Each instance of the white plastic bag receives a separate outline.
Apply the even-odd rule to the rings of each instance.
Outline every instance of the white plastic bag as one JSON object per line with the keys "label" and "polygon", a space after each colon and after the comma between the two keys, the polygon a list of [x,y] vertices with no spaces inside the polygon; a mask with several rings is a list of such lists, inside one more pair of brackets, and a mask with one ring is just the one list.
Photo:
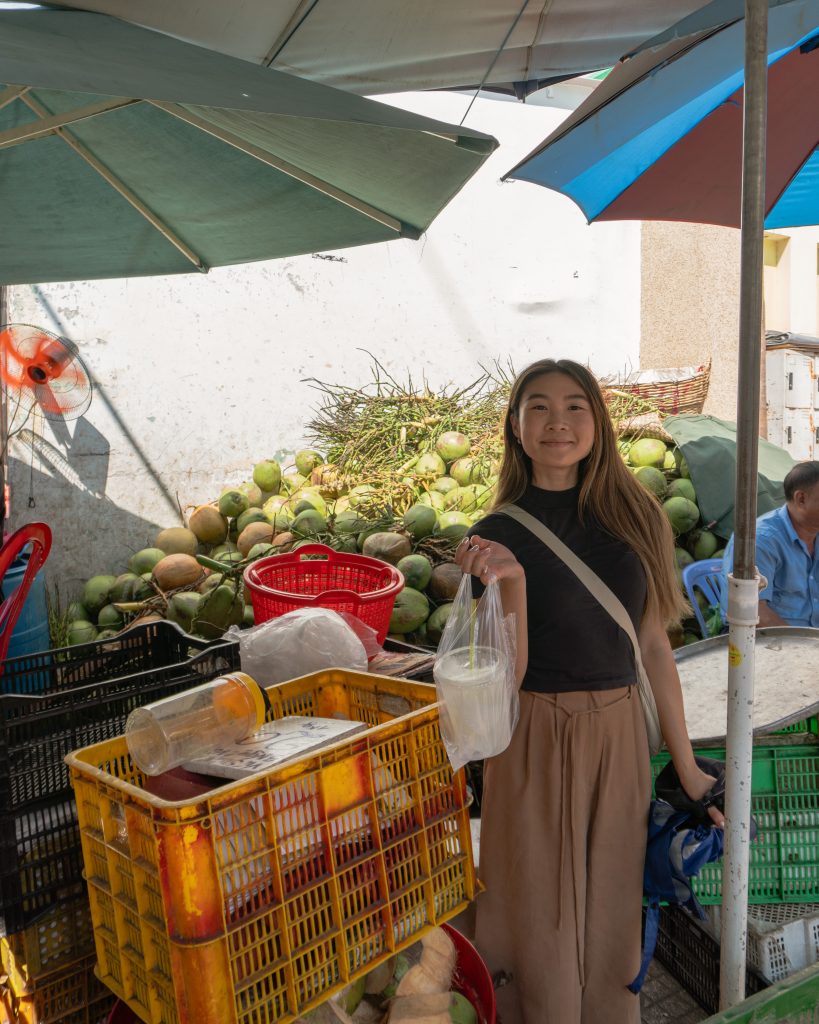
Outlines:
{"label": "white plastic bag", "polygon": [[327,668],[337,667],[366,672],[368,665],[367,653],[361,639],[340,614],[328,609],[318,607],[296,610],[243,630],[232,626],[225,636],[239,641],[241,669],[262,686],[267,686]]}
{"label": "white plastic bag", "polygon": [[519,715],[518,689],[515,678],[515,649],[514,616],[504,619],[498,583],[491,577],[479,602],[472,600],[472,575],[464,574],[438,647],[433,670],[438,699],[442,704],[440,720],[442,738],[453,769],[457,770],[469,761],[497,755],[508,746]]}

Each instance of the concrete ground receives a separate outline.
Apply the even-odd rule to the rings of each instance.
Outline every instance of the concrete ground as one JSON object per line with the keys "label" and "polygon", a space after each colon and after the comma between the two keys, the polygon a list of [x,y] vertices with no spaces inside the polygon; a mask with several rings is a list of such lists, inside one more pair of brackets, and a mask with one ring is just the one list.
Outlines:
{"label": "concrete ground", "polygon": [[651,965],[641,995],[641,1024],[698,1024],[707,1019],[708,1015],[671,974],[655,958]]}

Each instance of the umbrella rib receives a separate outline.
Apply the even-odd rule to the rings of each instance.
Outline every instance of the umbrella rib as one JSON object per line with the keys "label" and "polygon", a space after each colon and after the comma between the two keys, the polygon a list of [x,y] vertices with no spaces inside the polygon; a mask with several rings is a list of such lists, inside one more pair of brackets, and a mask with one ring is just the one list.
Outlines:
{"label": "umbrella rib", "polygon": [[51,134],[64,125],[83,120],[136,103],[142,100],[131,98],[113,98],[67,112],[42,118],[37,122],[25,125],[0,133],[0,149],[20,144],[43,135]]}
{"label": "umbrella rib", "polygon": [[28,91],[29,86],[20,86],[14,85],[6,88],[0,91],[0,110]]}
{"label": "umbrella rib", "polygon": [[[192,250],[111,171],[69,131],[59,126],[54,131],[75,153],[95,171],[184,256],[203,273],[208,269],[201,258]],[[25,95],[20,98],[38,117],[44,118],[49,113],[31,95]]]}
{"label": "umbrella rib", "polygon": [[175,103],[150,100],[148,102],[187,123],[215,137],[229,145],[316,190],[346,205],[400,235],[404,227],[400,221],[340,189],[281,158],[277,157],[229,132],[219,128]]}

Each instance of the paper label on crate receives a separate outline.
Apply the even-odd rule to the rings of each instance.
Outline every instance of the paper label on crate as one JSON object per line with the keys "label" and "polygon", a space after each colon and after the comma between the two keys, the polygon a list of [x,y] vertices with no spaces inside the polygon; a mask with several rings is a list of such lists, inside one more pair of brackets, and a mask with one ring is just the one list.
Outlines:
{"label": "paper label on crate", "polygon": [[259,730],[243,741],[216,748],[204,756],[185,763],[183,767],[189,771],[232,779],[241,779],[260,772],[267,771],[286,761],[315,751],[368,728],[365,722],[298,716],[291,716],[261,726]]}

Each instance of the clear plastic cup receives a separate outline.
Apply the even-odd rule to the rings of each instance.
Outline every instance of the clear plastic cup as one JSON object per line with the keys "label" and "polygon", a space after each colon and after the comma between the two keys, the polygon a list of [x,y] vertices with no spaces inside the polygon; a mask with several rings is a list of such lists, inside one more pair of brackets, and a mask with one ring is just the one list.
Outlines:
{"label": "clear plastic cup", "polygon": [[265,717],[264,699],[257,683],[245,673],[237,672],[213,680],[195,688],[136,709],[128,717],[125,730],[126,741],[132,758],[141,771],[150,776],[158,775],[198,757],[204,756],[217,747],[246,739],[261,726]]}
{"label": "clear plastic cup", "polygon": [[505,655],[489,648],[477,646],[458,648],[446,654],[436,662],[434,674],[442,696],[453,733],[459,743],[471,749],[485,751],[482,756],[489,756],[503,748],[503,710],[507,703],[505,679],[508,667]]}

